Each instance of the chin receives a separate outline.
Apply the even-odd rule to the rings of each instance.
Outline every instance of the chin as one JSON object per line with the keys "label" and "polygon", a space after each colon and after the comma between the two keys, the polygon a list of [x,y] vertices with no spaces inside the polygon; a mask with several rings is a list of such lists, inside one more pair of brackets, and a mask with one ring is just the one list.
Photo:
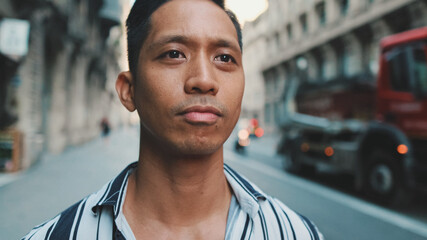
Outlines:
{"label": "chin", "polygon": [[185,155],[193,156],[197,156],[210,155],[215,153],[219,150],[220,150],[223,145],[224,142],[220,141],[212,141],[212,139],[207,139],[209,140],[205,141],[198,139],[187,139],[181,144],[176,145],[176,149],[178,153]]}

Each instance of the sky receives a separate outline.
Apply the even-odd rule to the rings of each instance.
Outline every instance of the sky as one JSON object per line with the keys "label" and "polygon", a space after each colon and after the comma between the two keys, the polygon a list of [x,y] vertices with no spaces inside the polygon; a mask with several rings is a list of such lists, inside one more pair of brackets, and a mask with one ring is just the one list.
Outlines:
{"label": "sky", "polygon": [[246,21],[251,21],[253,20],[266,9],[268,5],[267,0],[226,0],[226,6],[236,14],[239,20],[242,24]]}
{"label": "sky", "polygon": [[[237,16],[241,24],[242,24],[247,21],[252,21],[267,8],[268,4],[268,0],[225,0],[226,4],[226,6],[234,12]],[[135,0],[129,0],[132,5]]]}

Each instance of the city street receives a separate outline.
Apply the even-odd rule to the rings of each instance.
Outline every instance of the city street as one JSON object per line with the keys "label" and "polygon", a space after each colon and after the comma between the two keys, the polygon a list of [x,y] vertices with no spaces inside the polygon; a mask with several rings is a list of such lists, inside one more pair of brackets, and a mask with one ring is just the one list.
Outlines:
{"label": "city street", "polygon": [[[400,212],[380,207],[330,186],[285,173],[280,166],[280,158],[274,155],[274,139],[265,138],[254,142],[247,150],[247,154],[241,155],[232,151],[232,140],[225,145],[225,159],[229,165],[254,182],[266,192],[278,198],[294,210],[308,217],[316,223],[327,239],[332,240],[399,239],[410,240],[427,239],[427,222],[424,217],[416,214],[425,215],[426,209],[418,205],[405,212]],[[51,155],[44,157],[42,161],[23,173],[12,175],[0,175],[0,240],[18,239],[24,235],[34,226],[52,217],[59,212],[88,194],[98,189],[127,165],[137,159],[138,145],[138,131],[135,127],[114,131],[108,140],[99,138],[77,147],[70,148],[62,154],[55,156]],[[419,213],[409,213],[415,211]]]}
{"label": "city street", "polygon": [[[84,0],[32,1],[0,0],[0,192],[0,240],[20,239],[34,227],[51,219],[75,203],[100,189],[139,157],[139,117],[146,121],[148,129],[176,137],[176,131],[182,134],[186,146],[195,139],[212,148],[212,142],[204,140],[202,128],[207,124],[214,131],[211,140],[224,129],[230,129],[230,119],[240,117],[224,148],[224,162],[269,194],[314,222],[327,240],[427,240],[427,0],[352,0],[280,1],[260,0],[190,1]],[[136,216],[133,222],[138,223],[146,213],[138,198],[133,201],[130,193],[125,205]],[[189,202],[188,198],[199,202],[197,196],[182,194],[188,206],[203,214],[210,210]],[[217,177],[202,188],[201,199],[211,198],[216,192],[204,191],[218,184]],[[199,222],[203,229],[219,234],[206,219]],[[155,198],[156,202],[177,203],[178,194],[164,199]],[[93,229],[80,217],[72,225]],[[142,196],[160,196],[141,182],[148,194]],[[260,221],[263,235],[273,228]],[[150,174],[142,173],[153,183],[163,183]],[[191,216],[192,222],[201,219],[188,212],[176,216]],[[173,157],[166,143],[161,150]],[[189,184],[176,184],[187,191]],[[251,229],[250,221],[246,221],[245,230]],[[146,142],[157,138],[154,133]],[[216,206],[203,200],[205,206]],[[174,220],[172,213],[165,218]],[[144,222],[143,227],[154,229]],[[135,87],[140,81],[144,87]],[[242,207],[246,201],[239,198]]]}

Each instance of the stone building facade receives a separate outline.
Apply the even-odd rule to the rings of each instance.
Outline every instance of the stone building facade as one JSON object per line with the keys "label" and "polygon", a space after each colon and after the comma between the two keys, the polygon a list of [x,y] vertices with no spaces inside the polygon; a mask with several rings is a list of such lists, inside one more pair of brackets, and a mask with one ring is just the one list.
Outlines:
{"label": "stone building facade", "polygon": [[273,0],[269,0],[269,8],[253,22],[246,23],[243,30],[244,44],[244,59],[246,79],[246,85],[242,117],[257,117],[269,132],[277,130],[283,118],[284,101],[292,81],[326,84],[332,81],[351,81],[363,78],[375,81],[378,68],[379,42],[382,37],[395,33],[427,25],[427,1],[421,0]]}
{"label": "stone building facade", "polygon": [[129,2],[120,0],[0,0],[0,21],[11,19],[26,20],[30,25],[27,54],[21,57],[0,54],[0,69],[2,70],[0,96],[4,100],[0,101],[0,130],[4,132],[11,131],[19,132],[21,137],[19,144],[15,144],[13,148],[20,148],[19,168],[26,168],[38,160],[42,153],[59,153],[68,146],[82,143],[99,135],[101,118],[107,117],[113,127],[125,123],[127,119],[127,115],[115,96],[114,83],[118,72],[124,68],[119,61],[126,54],[121,48],[123,39],[122,14],[122,5]]}

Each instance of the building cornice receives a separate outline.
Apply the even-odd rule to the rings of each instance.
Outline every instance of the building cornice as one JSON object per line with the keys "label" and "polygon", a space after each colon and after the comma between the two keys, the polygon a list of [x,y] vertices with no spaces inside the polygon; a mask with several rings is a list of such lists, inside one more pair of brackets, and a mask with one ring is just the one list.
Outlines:
{"label": "building cornice", "polygon": [[417,1],[415,0],[395,0],[393,1],[386,1],[379,5],[358,15],[351,15],[348,17],[339,19],[316,31],[303,36],[299,39],[294,40],[294,42],[288,45],[278,54],[271,56],[270,61],[265,64],[261,67],[262,71],[265,71],[293,58],[309,50],[326,43],[358,28],[374,21],[379,18],[404,6]]}

